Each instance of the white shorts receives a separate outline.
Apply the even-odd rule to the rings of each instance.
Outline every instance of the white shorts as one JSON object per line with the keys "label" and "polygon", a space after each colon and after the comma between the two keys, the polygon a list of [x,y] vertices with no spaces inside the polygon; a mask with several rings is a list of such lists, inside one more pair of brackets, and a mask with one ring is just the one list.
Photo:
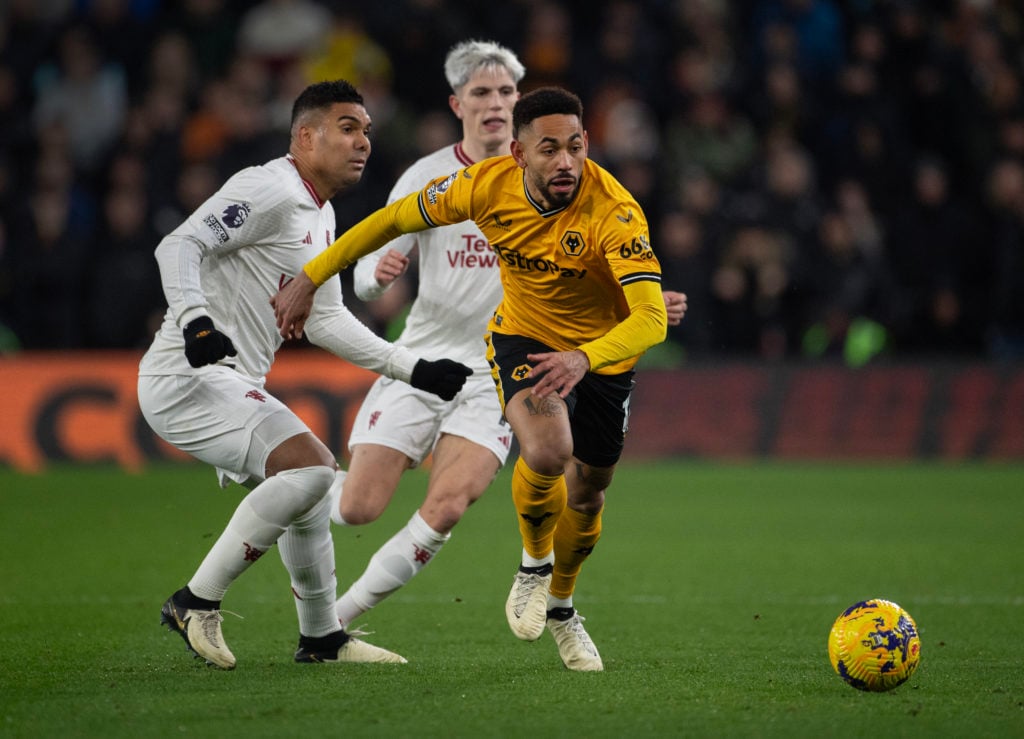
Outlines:
{"label": "white shorts", "polygon": [[243,376],[228,367],[211,366],[191,375],[139,376],[138,395],[142,413],[154,432],[170,444],[202,461],[217,467],[221,486],[226,487],[229,479],[244,484],[248,479],[257,482],[264,480],[267,458],[286,439],[308,431],[308,426],[284,404],[266,391],[262,383]]}
{"label": "white shorts", "polygon": [[441,433],[462,437],[491,451],[503,466],[508,455],[512,439],[511,429],[504,420],[494,383],[489,374],[476,374],[468,379],[462,390],[453,401],[445,401],[430,393],[416,389],[403,382],[381,377],[371,387],[356,416],[348,442],[349,450],[360,444],[376,444],[397,450],[409,457],[416,467],[431,453]]}

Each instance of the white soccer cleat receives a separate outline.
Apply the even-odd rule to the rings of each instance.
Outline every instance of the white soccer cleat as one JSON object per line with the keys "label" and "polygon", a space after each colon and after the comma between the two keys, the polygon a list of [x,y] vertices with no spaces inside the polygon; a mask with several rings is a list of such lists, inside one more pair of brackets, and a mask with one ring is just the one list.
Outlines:
{"label": "white soccer cleat", "polygon": [[543,634],[547,612],[547,596],[552,577],[552,566],[548,565],[531,572],[520,568],[516,575],[506,603],[506,616],[511,630],[520,640],[535,641]]}
{"label": "white soccer cleat", "polygon": [[[295,661],[302,663],[377,663],[406,664],[407,660],[398,654],[363,641],[343,632],[337,632],[339,638],[348,637],[340,646],[336,646],[337,642],[329,636],[317,640],[301,637],[299,647],[295,654]],[[322,644],[323,640],[333,641],[333,644]]]}
{"label": "white soccer cleat", "polygon": [[379,663],[406,664],[407,660],[399,654],[352,637],[341,648],[338,652],[336,661],[352,663]]}
{"label": "white soccer cleat", "polygon": [[167,625],[169,629],[181,635],[188,649],[208,663],[229,671],[235,667],[236,660],[224,641],[221,628],[222,616],[219,610],[209,610],[189,609],[175,604],[173,596],[164,603],[161,612],[161,623]]}
{"label": "white soccer cleat", "polygon": [[546,623],[548,629],[554,638],[558,647],[560,656],[564,664],[568,669],[576,671],[603,671],[603,663],[596,647],[581,623],[586,620],[574,610],[571,617],[567,619],[547,618]]}

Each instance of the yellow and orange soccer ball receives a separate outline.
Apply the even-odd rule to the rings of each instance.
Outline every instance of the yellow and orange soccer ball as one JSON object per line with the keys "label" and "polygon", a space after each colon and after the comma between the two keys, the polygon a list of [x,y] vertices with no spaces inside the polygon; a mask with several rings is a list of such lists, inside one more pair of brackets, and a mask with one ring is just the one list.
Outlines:
{"label": "yellow and orange soccer ball", "polygon": [[839,676],[851,686],[860,690],[877,692],[888,691],[907,681],[918,667],[920,660],[921,644],[916,624],[911,616],[897,604],[886,600],[874,599],[856,603],[845,610],[834,622],[828,639],[828,652],[833,667]]}

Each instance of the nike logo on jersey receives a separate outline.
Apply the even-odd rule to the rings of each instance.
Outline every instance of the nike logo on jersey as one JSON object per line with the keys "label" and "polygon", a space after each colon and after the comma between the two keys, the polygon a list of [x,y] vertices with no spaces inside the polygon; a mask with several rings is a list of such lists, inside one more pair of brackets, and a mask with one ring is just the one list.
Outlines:
{"label": "nike logo on jersey", "polygon": [[501,220],[498,214],[494,214],[493,218],[495,226],[500,229],[508,231],[512,223],[511,219],[504,221]]}

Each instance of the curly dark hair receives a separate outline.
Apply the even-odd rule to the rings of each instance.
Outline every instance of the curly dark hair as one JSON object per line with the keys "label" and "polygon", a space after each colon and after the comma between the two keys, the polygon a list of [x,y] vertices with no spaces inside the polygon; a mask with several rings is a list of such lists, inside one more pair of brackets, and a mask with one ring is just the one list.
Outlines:
{"label": "curly dark hair", "polygon": [[582,123],[583,106],[579,97],[573,93],[560,87],[541,87],[522,96],[515,104],[513,110],[513,136],[518,137],[520,128],[529,124],[538,117],[561,114],[570,115],[576,115]]}

